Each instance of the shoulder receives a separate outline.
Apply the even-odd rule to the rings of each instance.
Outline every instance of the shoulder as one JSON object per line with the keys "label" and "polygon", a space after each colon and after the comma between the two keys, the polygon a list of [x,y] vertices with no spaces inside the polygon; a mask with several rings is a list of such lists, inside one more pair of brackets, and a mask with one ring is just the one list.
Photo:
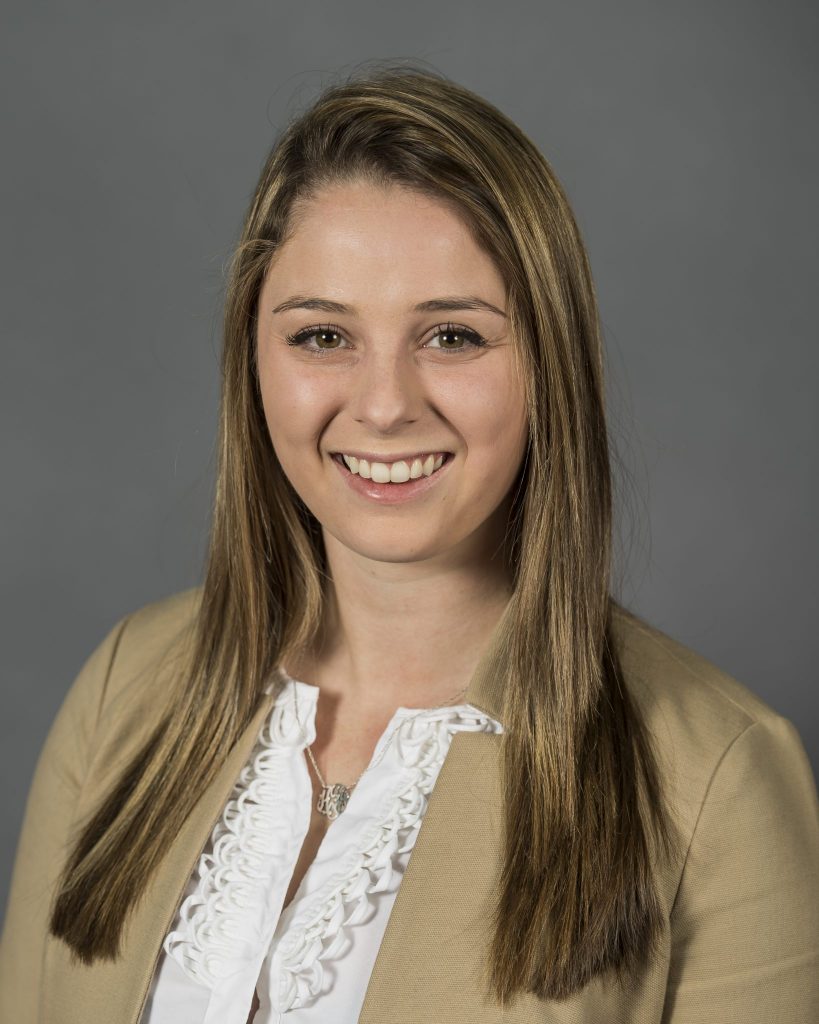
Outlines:
{"label": "shoulder", "polygon": [[629,689],[648,717],[655,720],[659,728],[661,719],[669,717],[697,724],[705,742],[723,743],[756,722],[769,723],[781,716],[745,685],[698,653],[616,603],[613,607],[612,632]]}
{"label": "shoulder", "polygon": [[619,654],[626,684],[659,748],[672,756],[677,766],[693,772],[698,768],[707,774],[731,744],[752,727],[756,733],[787,733],[792,738],[798,738],[795,726],[741,682],[703,656],[616,603],[612,620],[612,640]]}
{"label": "shoulder", "polygon": [[137,608],[125,616],[113,666],[108,699],[115,699],[120,692],[146,671],[155,671],[162,662],[181,649],[185,641],[190,638],[201,603],[202,588],[198,586],[168,595]]}
{"label": "shoulder", "polygon": [[771,834],[775,824],[792,844],[801,835],[801,848],[816,850],[819,845],[819,807],[812,770],[797,727],[742,683],[704,657],[618,605],[613,606],[612,640],[619,654],[626,686],[641,712],[653,742],[667,796],[688,840],[696,833],[702,838],[712,828],[728,827],[745,835]]}
{"label": "shoulder", "polygon": [[668,1004],[683,1017],[699,1016],[708,1004],[711,1019],[722,1019],[740,1004],[754,1020],[771,1019],[786,1005],[788,1019],[806,1020],[805,1010],[819,998],[816,976],[819,924],[815,896],[819,883],[819,801],[812,769],[796,726],[734,678],[688,647],[620,608],[614,616],[612,635],[620,654],[626,685],[641,709],[654,742],[668,806],[682,830],[683,845],[676,866],[662,877],[661,892],[669,918]]}
{"label": "shoulder", "polygon": [[117,642],[112,651],[102,707],[102,716],[114,711],[140,692],[151,691],[168,684],[173,673],[178,667],[192,637],[202,596],[202,587],[196,587],[168,595],[137,608],[123,617],[98,650],[109,645],[110,636],[116,631]]}
{"label": "shoulder", "polygon": [[[97,650],[109,652],[109,660],[92,753],[94,770],[91,774],[100,789],[114,779],[127,760],[139,750],[161,720],[183,672],[201,601],[202,587],[195,587],[165,596],[135,609],[123,617]],[[116,633],[115,646],[109,639]]]}

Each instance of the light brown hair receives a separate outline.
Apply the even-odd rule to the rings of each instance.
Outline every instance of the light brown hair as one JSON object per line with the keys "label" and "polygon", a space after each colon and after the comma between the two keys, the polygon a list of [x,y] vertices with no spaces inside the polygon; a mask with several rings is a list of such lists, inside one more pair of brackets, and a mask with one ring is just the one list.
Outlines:
{"label": "light brown hair", "polygon": [[318,635],[325,605],[326,566],[320,527],[285,478],[270,442],[259,393],[255,359],[257,302],[266,270],[291,229],[294,209],[325,185],[357,178],[408,187],[456,205],[504,277],[511,326],[526,392],[530,442],[518,476],[508,527],[514,584],[511,639],[506,663],[504,726],[505,857],[498,883],[487,969],[488,988],[501,1003],[524,991],[546,998],[567,998],[604,971],[631,972],[647,961],[663,920],[654,874],[658,858],[670,855],[676,836],[646,729],[627,690],[612,640],[610,459],[604,410],[602,339],[589,261],[568,201],[548,162],[523,132],[491,104],[437,73],[400,66],[365,71],[329,88],[280,135],[262,170],[232,263],[225,306],[217,486],[207,567],[188,668],[163,721],[82,830],[65,866],[50,925],[85,963],[117,956],[123,924],[187,815],[254,714],[270,671]]}

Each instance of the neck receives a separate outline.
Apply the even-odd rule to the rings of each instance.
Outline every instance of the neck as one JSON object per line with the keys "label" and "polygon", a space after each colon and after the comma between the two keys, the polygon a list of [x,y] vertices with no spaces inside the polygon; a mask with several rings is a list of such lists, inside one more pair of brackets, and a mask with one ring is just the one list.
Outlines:
{"label": "neck", "polygon": [[512,585],[500,557],[494,561],[438,570],[380,563],[384,570],[377,578],[370,569],[350,558],[347,549],[337,550],[332,542],[328,548],[329,578],[323,627],[314,647],[286,665],[287,671],[296,678],[317,685],[336,709],[356,708],[359,713],[376,715],[389,714],[397,706],[426,708],[449,702],[458,703],[474,672],[487,641],[512,595]]}

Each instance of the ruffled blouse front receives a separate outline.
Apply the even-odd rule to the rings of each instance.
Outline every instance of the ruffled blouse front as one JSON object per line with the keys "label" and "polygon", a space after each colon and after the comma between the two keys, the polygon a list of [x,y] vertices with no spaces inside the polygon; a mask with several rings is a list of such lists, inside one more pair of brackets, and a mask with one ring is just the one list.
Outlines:
{"label": "ruffled blouse front", "polygon": [[287,908],[282,905],[310,823],[313,788],[304,749],[314,741],[318,687],[292,678],[280,669],[282,682],[270,713],[192,875],[173,924],[165,938],[140,1024],[247,1024],[255,990],[261,1002],[252,1024],[315,1024],[320,1021],[345,1024],[357,1021],[378,949],[433,788],[455,731],[503,732],[501,723],[469,704],[428,709],[398,708],[376,744],[368,769],[358,781],[342,814],[330,823],[316,855]]}

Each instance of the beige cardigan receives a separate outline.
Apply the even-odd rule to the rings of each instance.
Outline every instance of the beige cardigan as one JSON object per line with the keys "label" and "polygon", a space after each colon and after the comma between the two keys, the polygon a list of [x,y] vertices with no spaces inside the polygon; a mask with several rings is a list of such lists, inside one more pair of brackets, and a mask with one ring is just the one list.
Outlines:
{"label": "beige cardigan", "polygon": [[[815,1024],[819,1019],[819,809],[813,775],[797,730],[750,691],[697,654],[645,624],[616,615],[615,625],[628,685],[655,736],[672,803],[686,834],[686,849],[675,866],[659,876],[666,917],[659,957],[626,990],[600,978],[563,1003],[524,996],[503,1011],[485,1000],[477,979],[502,846],[499,734],[457,733],[433,792],[374,967],[360,1019],[363,1024],[525,1024],[701,1024]],[[84,967],[47,930],[48,907],[73,828],[96,804],[156,721],[175,665],[172,640],[190,624],[201,593],[197,588],[148,605],[119,622],[86,662],[57,715],[37,763],[18,846],[0,953],[0,1024],[137,1024],[162,942],[202,848],[250,751],[274,697],[268,696],[172,844],[146,896],[126,924],[121,958]],[[464,698],[500,720],[501,704],[496,665],[503,618],[491,638]]]}

